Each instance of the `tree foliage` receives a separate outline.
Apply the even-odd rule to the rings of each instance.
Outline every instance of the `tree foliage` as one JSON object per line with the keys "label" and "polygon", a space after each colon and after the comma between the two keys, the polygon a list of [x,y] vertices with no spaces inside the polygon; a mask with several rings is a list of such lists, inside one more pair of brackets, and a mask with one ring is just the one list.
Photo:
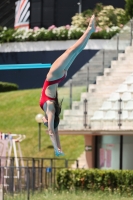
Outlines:
{"label": "tree foliage", "polygon": [[131,18],[133,18],[133,0],[125,0],[126,2],[125,8],[127,16]]}

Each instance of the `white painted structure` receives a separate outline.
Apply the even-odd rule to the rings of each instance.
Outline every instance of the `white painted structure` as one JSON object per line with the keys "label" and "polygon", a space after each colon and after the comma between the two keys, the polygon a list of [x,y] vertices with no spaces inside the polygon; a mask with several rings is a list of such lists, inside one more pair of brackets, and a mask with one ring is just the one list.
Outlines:
{"label": "white painted structure", "polygon": [[[13,42],[0,44],[0,52],[23,52],[38,51],[42,51],[65,50],[67,49],[74,44],[77,40],[68,40],[66,41],[46,41],[28,42]],[[95,40],[96,39],[90,39],[87,44],[85,48],[85,50],[98,50],[102,49],[109,50],[116,50],[117,48],[117,40],[99,39]],[[126,46],[127,46],[131,43],[130,42],[129,40],[122,40],[119,44],[119,50],[124,50]]]}
{"label": "white painted structure", "polygon": [[[6,186],[6,179],[11,177],[8,176],[8,170],[10,166],[11,162],[11,156],[15,158],[15,165],[14,165],[16,168],[20,166],[24,167],[24,165],[20,143],[22,141],[25,139],[25,135],[18,134],[6,133],[0,133],[0,166],[3,167],[4,170],[1,170],[1,179],[0,182],[3,183],[3,180],[4,182],[4,186]],[[13,178],[15,178],[19,179],[20,175],[20,173],[18,169],[16,176]],[[18,161],[18,157],[19,159],[21,162]],[[4,181],[3,178],[4,176]]]}
{"label": "white painted structure", "polygon": [[[9,164],[9,160],[12,154],[13,157],[14,155],[15,160],[15,164],[17,168],[19,165],[17,157],[18,159],[18,157],[22,158],[22,153],[20,145],[20,142],[24,140],[25,139],[25,135],[18,134],[6,133],[0,133],[0,156],[2,160],[2,156],[3,157],[4,161],[1,164],[1,166],[5,166],[5,165],[8,167],[10,163]],[[5,158],[8,157],[8,161],[6,165],[6,158],[5,160],[4,158]],[[22,162],[22,166],[24,166],[23,160]]]}

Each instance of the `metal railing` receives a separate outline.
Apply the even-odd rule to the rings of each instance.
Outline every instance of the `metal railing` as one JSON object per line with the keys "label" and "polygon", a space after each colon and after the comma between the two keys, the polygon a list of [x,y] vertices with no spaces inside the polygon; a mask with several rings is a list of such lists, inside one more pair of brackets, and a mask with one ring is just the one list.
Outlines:
{"label": "metal railing", "polygon": [[0,157],[0,185],[2,189],[0,190],[4,191],[4,194],[8,194],[12,196],[12,197],[17,193],[26,193],[27,197],[27,199],[30,199],[30,194],[32,191],[32,195],[35,191],[42,191],[43,189],[50,188],[48,187],[53,188],[57,187],[57,173],[62,169],[68,168],[75,160],[75,168],[78,168],[79,164],[78,160],[71,159],[67,160],[68,159],[48,158],[17,158],[19,163],[21,164],[21,159],[23,159],[24,166],[15,167],[15,159],[14,157],[10,158],[4,157]]}
{"label": "metal railing", "polygon": [[76,162],[76,166],[74,167],[78,168],[78,160],[73,159],[57,158],[56,157],[50,158],[38,158],[24,157],[20,158],[20,157],[17,158],[13,157],[7,158],[9,157],[0,157],[0,166],[8,167],[10,166],[14,167],[15,165],[16,158],[18,160],[19,166],[22,166],[22,162],[21,162],[23,159],[23,166],[28,167],[46,167],[48,166],[52,168],[53,167],[57,167],[62,166],[60,167],[66,168],[70,167],[71,162],[77,161]]}
{"label": "metal railing", "polygon": [[56,177],[59,170],[64,169],[63,167],[57,167],[59,168],[53,167],[54,168],[48,167],[35,167],[37,166],[29,167],[19,167],[12,166],[8,167],[0,167],[0,185],[4,186],[3,187],[4,193],[5,196],[5,193],[13,197],[15,194],[19,194],[26,193],[27,195],[27,199],[29,199],[29,196],[32,191],[32,195],[35,191],[41,191],[44,189],[50,188],[54,188],[57,186]]}

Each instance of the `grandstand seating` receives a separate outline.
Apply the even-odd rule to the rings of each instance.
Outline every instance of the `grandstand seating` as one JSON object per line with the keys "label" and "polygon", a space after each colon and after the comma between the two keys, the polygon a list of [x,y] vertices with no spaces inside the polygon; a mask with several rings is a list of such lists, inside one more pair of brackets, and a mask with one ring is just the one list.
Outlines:
{"label": "grandstand seating", "polygon": [[[118,122],[120,117],[122,121],[122,125],[121,129],[128,129],[128,130],[132,128],[133,120],[133,65],[133,61],[132,57],[133,47],[127,47],[124,53],[119,55],[117,61],[112,61],[111,67],[108,71],[108,75],[106,69],[103,76],[98,77],[95,85],[92,84],[88,92],[81,94],[81,98],[80,102],[73,102],[72,110],[64,110],[63,120],[61,120],[59,127],[60,130],[64,129],[68,130],[69,129],[75,130],[79,129],[80,130],[84,129],[84,108],[83,103],[84,99],[88,99],[87,119],[88,127],[91,127],[92,130],[119,129]],[[118,112],[120,108],[120,104],[119,99],[122,100],[121,104],[122,114],[119,116]]]}
{"label": "grandstand seating", "polygon": [[[85,84],[87,77],[87,67],[89,67],[89,76],[88,80],[89,84],[94,84],[96,81],[96,77],[99,76],[103,75],[103,70],[104,72],[104,74],[108,75],[110,72],[111,61],[117,59],[117,54],[116,50],[104,50],[104,53],[103,50],[101,50],[97,52],[94,57],[93,57],[89,60],[88,61],[81,69],[74,74],[72,78],[72,82],[74,86],[78,86],[85,85]],[[68,80],[65,84],[65,86],[69,86],[70,84],[70,80]],[[91,87],[91,86],[92,85],[88,86]],[[122,52],[124,51],[119,51]],[[104,61],[102,60],[104,59]],[[104,55],[104,58],[103,57]]]}
{"label": "grandstand seating", "polygon": [[[104,101],[101,108],[97,111],[95,112],[93,118],[92,116],[90,120],[91,122],[91,127],[94,129],[103,129],[114,128],[114,129],[118,128],[118,121],[120,116],[121,121],[122,125],[124,122],[124,127],[122,126],[121,128],[131,129],[132,128],[130,123],[127,121],[131,121],[132,120],[133,104],[133,91],[129,88],[132,88],[132,84],[133,78],[132,74],[129,76],[128,76],[124,82],[124,84],[121,84],[113,95],[110,96],[108,100]],[[122,113],[119,115],[118,116],[118,112],[120,108],[120,104],[118,101],[121,97],[122,102],[121,109]],[[97,116],[95,116],[97,112],[102,112],[104,113],[98,120]],[[114,110],[113,104],[117,105]]]}

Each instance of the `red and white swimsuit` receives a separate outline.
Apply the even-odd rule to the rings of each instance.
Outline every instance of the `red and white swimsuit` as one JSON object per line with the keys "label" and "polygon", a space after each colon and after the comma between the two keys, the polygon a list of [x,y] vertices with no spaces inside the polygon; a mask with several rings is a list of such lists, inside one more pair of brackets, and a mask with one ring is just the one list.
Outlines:
{"label": "red and white swimsuit", "polygon": [[64,81],[65,76],[65,74],[62,78],[55,80],[51,81],[45,80],[43,86],[40,99],[40,106],[43,110],[43,106],[46,101],[50,100],[54,100],[57,98],[52,98],[46,95],[45,92],[47,87],[51,85],[53,85],[57,83],[60,83],[63,79]]}

